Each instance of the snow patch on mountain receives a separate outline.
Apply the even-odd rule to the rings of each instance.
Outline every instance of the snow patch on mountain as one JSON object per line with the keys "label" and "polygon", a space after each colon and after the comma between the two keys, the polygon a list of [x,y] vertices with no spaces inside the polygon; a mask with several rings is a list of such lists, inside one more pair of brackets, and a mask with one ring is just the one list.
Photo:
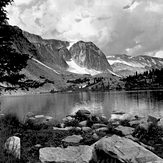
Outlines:
{"label": "snow patch on mountain", "polygon": [[57,71],[48,66],[34,58],[31,59],[38,63],[47,68],[58,74],[59,74]]}
{"label": "snow patch on mountain", "polygon": [[72,45],[76,43],[75,41],[71,41],[73,42],[69,42],[69,46],[67,47],[68,51],[70,49]]}
{"label": "snow patch on mountain", "polygon": [[115,63],[120,63],[125,65],[137,68],[143,68],[145,66],[149,66],[149,64],[145,63],[140,63],[136,61],[128,61],[128,62],[121,59],[120,58],[116,59],[112,59],[109,57],[107,57],[107,59],[110,65],[117,64]]}
{"label": "snow patch on mountain", "polygon": [[97,70],[90,69],[83,67],[81,67],[74,62],[75,61],[71,59],[70,61],[67,61],[68,66],[69,64],[69,69],[68,67],[67,71],[78,74],[89,74],[93,76],[98,74],[103,73],[101,71],[97,71]]}
{"label": "snow patch on mountain", "polygon": [[112,65],[116,63],[122,63],[130,66],[134,66],[130,63],[126,62],[122,60],[110,60],[108,59],[109,64]]}
{"label": "snow patch on mountain", "polygon": [[108,69],[109,72],[114,75],[121,78],[123,76],[118,75],[112,71]]}

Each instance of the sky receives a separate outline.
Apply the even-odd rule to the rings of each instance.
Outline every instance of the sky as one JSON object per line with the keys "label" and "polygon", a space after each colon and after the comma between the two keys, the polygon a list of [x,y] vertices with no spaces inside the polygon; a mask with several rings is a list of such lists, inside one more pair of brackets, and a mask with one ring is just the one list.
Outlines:
{"label": "sky", "polygon": [[19,26],[23,30],[39,35],[46,39],[50,38],[62,40],[66,40],[72,42],[76,42],[80,40],[94,42],[106,55],[119,54],[127,54],[132,56],[145,55],[159,57],[163,58],[163,0],[24,0],[26,1],[18,0],[14,0],[13,4],[7,7],[8,15],[10,24]]}

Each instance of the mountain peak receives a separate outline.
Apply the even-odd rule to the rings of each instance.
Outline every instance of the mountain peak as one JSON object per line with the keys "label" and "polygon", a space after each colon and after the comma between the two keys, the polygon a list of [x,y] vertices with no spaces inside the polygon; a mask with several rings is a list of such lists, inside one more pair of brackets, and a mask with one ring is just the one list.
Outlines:
{"label": "mountain peak", "polygon": [[89,69],[94,69],[98,71],[105,71],[112,70],[112,69],[106,58],[105,54],[92,42],[90,42],[78,41],[78,42],[72,45],[70,49],[70,52],[73,60],[80,66],[85,67]]}

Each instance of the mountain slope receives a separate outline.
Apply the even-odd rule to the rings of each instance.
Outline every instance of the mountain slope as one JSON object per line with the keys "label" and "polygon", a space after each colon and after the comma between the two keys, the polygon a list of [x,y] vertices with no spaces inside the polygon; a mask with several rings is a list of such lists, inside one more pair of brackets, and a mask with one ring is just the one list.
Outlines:
{"label": "mountain slope", "polygon": [[[66,62],[63,58],[59,51],[61,47],[61,49],[66,48],[66,47],[68,43],[63,41],[51,40],[44,40],[39,36],[27,33],[28,32],[23,32],[20,28],[11,26],[7,26],[8,30],[12,32],[12,45],[14,49],[23,54],[27,54],[31,57],[30,58],[27,63],[27,67],[20,72],[26,75],[26,80],[32,80],[40,83],[44,83],[45,86],[46,84],[46,89],[49,90],[61,90],[66,87],[66,79],[62,77],[62,71],[65,71],[68,67],[68,66]],[[35,43],[30,43],[33,41]],[[69,74],[65,74],[65,76],[67,75]]]}
{"label": "mountain slope", "polygon": [[112,67],[114,72],[117,74],[124,76],[133,75],[137,72],[138,73],[143,73],[145,71],[152,69],[159,69],[163,67],[163,59],[159,58],[152,57],[148,56],[138,56],[134,57],[128,56],[124,54],[123,55],[119,55],[107,56],[107,59],[110,64]]}
{"label": "mountain slope", "polygon": [[[63,54],[60,53],[62,52],[61,49],[65,49],[69,44],[68,42],[52,39],[48,39],[46,40],[41,38],[40,36],[23,31],[22,30],[23,35],[27,38],[29,42],[33,44],[37,50],[37,55],[34,55],[34,57],[43,63],[49,66],[49,67],[56,68],[68,68],[68,66],[64,59],[63,58]],[[61,52],[59,52],[60,50]]]}

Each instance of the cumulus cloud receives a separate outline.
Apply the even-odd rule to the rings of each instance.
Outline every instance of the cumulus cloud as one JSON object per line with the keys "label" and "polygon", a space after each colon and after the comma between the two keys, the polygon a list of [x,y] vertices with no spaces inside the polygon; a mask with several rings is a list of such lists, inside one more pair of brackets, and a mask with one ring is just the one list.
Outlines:
{"label": "cumulus cloud", "polygon": [[23,2],[20,0],[15,0],[12,6],[7,6],[8,14],[10,19],[9,24],[17,25],[24,30],[40,35],[44,38],[52,38],[71,41],[76,41],[81,40],[94,42],[106,55],[115,54],[120,54],[125,53],[133,56],[136,55],[158,55],[163,53],[158,53],[159,51],[163,51],[163,0],[122,0],[124,1],[116,0],[54,0],[27,0]]}

